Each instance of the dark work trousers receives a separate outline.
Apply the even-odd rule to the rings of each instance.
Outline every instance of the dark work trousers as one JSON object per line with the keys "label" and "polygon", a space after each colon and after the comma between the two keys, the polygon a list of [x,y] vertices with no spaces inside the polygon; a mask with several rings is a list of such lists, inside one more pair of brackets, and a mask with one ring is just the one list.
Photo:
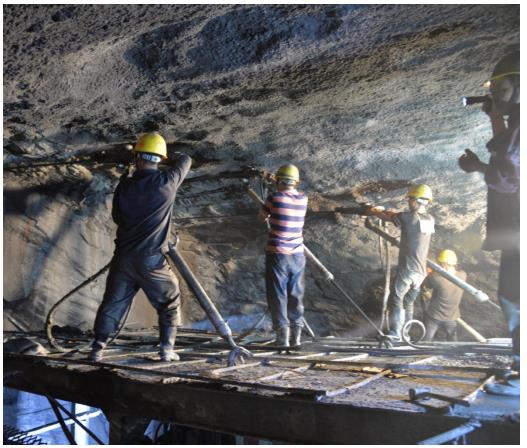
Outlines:
{"label": "dark work trousers", "polygon": [[180,304],[180,293],[177,279],[167,262],[163,253],[146,256],[114,255],[106,283],[106,289],[95,319],[94,331],[96,338],[103,339],[107,338],[109,334],[117,330],[123,316],[139,289],[143,290],[149,301],[157,311],[159,320],[159,326],[176,326]]}
{"label": "dark work trousers", "polygon": [[501,256],[499,276],[498,295],[503,313],[512,339],[515,370],[519,370],[520,360],[520,253],[519,249],[514,249],[510,250],[503,250]]}
{"label": "dark work trousers", "polygon": [[304,255],[270,254],[266,254],[266,287],[268,304],[271,314],[274,329],[277,330],[282,327],[291,325],[301,327],[304,325],[303,318],[304,312],[303,299],[305,288],[305,281],[304,274],[306,261]]}
{"label": "dark work trousers", "polygon": [[437,320],[427,315],[426,314],[425,319],[426,332],[423,340],[427,342],[433,340],[436,333],[439,328],[443,328],[446,332],[447,336],[447,341],[457,342],[457,321],[443,321]]}

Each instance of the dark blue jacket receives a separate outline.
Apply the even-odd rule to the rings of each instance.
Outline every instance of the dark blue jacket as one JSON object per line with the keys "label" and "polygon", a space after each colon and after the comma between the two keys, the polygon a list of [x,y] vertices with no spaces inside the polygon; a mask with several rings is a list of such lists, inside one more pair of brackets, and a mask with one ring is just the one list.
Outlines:
{"label": "dark blue jacket", "polygon": [[186,155],[182,155],[173,166],[166,170],[152,169],[137,170],[132,177],[122,177],[114,193],[112,215],[114,221],[118,226],[115,244],[115,255],[150,255],[162,251],[166,253],[170,232],[172,212],[177,190],[183,181],[191,166],[191,158]]}

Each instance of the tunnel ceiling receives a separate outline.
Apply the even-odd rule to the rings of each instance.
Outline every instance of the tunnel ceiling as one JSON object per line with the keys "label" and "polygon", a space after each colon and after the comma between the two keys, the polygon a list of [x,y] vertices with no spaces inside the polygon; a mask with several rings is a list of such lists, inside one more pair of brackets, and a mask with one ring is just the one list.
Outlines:
{"label": "tunnel ceiling", "polygon": [[[495,268],[495,258],[478,250],[485,214],[485,185],[478,174],[464,175],[457,169],[456,159],[468,146],[486,159],[485,143],[491,132],[485,116],[476,108],[462,108],[461,96],[484,94],[482,86],[500,55],[519,46],[520,26],[519,5],[45,5],[3,5],[4,106],[4,187],[5,193],[4,256],[16,261],[12,279],[4,280],[5,302],[31,304],[29,314],[41,315],[61,294],[98,268],[110,256],[114,228],[107,212],[119,173],[111,163],[127,159],[125,144],[133,142],[139,133],[158,129],[166,138],[171,149],[186,152],[194,158],[193,182],[182,188],[176,209],[183,241],[194,264],[228,313],[254,313],[263,299],[263,283],[254,260],[260,255],[265,233],[247,214],[255,209],[240,190],[240,179],[248,166],[272,170],[286,161],[298,164],[313,210],[329,210],[364,200],[401,208],[406,185],[425,181],[436,192],[432,211],[439,223],[433,249],[447,244],[456,249],[483,287],[495,287],[486,270]],[[355,217],[336,218],[309,222],[305,235],[329,266],[346,279],[357,294],[363,294],[379,266],[376,243]],[[342,304],[313,277],[308,283],[324,301],[309,308],[319,325],[344,326],[346,317],[337,316],[325,321],[326,309],[337,313]],[[11,167],[71,160],[76,157],[103,162],[99,164],[48,166],[25,170]],[[190,216],[240,215],[226,222],[190,221]],[[66,263],[74,274],[58,283],[50,280]]]}

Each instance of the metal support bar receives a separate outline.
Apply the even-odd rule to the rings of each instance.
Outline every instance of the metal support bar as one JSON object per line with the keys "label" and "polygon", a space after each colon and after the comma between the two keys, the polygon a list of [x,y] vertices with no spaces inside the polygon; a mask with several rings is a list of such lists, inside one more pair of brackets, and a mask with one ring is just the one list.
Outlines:
{"label": "metal support bar", "polygon": [[453,429],[437,435],[433,437],[417,442],[418,445],[437,445],[444,444],[448,442],[468,434],[476,429],[481,427],[481,423],[476,420],[471,420],[458,427]]}
{"label": "metal support bar", "polygon": [[57,401],[55,401],[57,406],[67,415],[89,435],[100,445],[104,445],[104,443],[88,428],[77,418],[77,416],[69,411]]}
{"label": "metal support bar", "polygon": [[[56,421],[51,423],[50,423],[31,429],[27,431],[27,435],[32,435],[32,436],[48,432],[55,429],[60,427],[60,421]],[[82,421],[83,420],[88,420],[97,417],[102,413],[101,409],[96,411],[90,411],[79,414],[77,414],[77,418]],[[70,418],[63,421],[67,425],[73,424],[74,420]]]}
{"label": "metal support bar", "polygon": [[76,445],[76,442],[73,436],[67,427],[67,426],[64,421],[64,419],[58,408],[56,400],[49,396],[46,396],[57,419],[64,434],[68,440],[71,446],[72,445]]}

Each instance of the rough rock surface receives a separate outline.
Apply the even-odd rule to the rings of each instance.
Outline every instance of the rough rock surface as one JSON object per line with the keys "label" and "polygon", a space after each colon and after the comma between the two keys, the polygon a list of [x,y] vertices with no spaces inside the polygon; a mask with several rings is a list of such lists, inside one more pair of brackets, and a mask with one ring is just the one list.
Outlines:
{"label": "rough rock surface", "polygon": [[[178,195],[175,212],[183,252],[211,295],[236,329],[245,327],[265,310],[262,250],[266,229],[254,220],[255,207],[244,194],[240,178],[247,166],[271,170],[290,160],[299,166],[313,211],[349,206],[364,200],[401,209],[407,184],[426,181],[436,193],[431,209],[438,222],[431,254],[446,246],[455,249],[473,284],[495,297],[497,255],[479,250],[484,229],[486,188],[479,174],[463,175],[455,159],[469,146],[486,160],[485,142],[492,135],[488,121],[478,108],[461,108],[460,96],[483,93],[482,84],[503,52],[519,48],[520,5],[4,5],[4,167],[70,160],[74,157],[95,158],[100,164],[74,164],[4,171],[4,319],[7,328],[15,321],[20,327],[40,328],[48,310],[62,295],[106,264],[111,256],[115,228],[110,217],[111,195],[120,174],[112,162],[126,160],[125,143],[132,143],[139,133],[157,128],[168,140],[171,150],[185,151],[195,159],[194,169]],[[306,243],[373,316],[378,316],[382,274],[376,238],[365,229],[359,217],[313,215],[306,224]],[[306,316],[318,332],[368,331],[351,307],[310,268],[307,278]],[[74,296],[57,314],[58,322],[89,328],[105,285],[102,278]],[[463,318],[488,337],[506,335],[502,317],[492,308],[466,297],[462,309]],[[156,319],[143,297],[135,304],[130,321],[149,326]],[[205,317],[187,293],[183,319],[187,324]]]}

